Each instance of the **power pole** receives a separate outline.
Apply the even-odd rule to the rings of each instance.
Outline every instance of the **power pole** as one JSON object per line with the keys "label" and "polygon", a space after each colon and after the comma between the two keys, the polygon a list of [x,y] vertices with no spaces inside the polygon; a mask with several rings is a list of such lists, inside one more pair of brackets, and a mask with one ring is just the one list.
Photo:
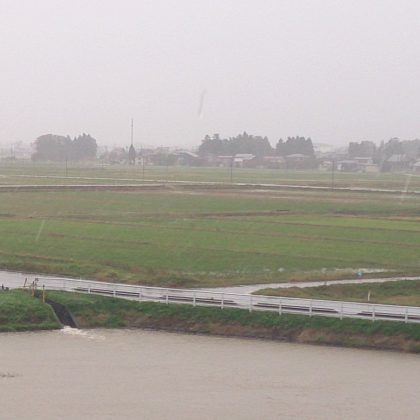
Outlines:
{"label": "power pole", "polygon": [[134,126],[134,122],[132,117],[131,120],[131,146],[133,146],[133,142]]}

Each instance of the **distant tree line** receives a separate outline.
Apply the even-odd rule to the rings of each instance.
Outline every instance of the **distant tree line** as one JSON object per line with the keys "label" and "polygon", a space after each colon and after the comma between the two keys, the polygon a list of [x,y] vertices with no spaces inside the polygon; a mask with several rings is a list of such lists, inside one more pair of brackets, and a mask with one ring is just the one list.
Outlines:
{"label": "distant tree line", "polygon": [[299,136],[295,137],[288,137],[286,141],[280,139],[276,145],[276,154],[282,156],[286,156],[294,154],[300,154],[308,156],[314,156],[314,149],[313,144],[311,138],[300,137]]}
{"label": "distant tree line", "polygon": [[252,154],[258,158],[265,156],[271,156],[275,155],[284,156],[295,154],[300,154],[312,157],[314,156],[314,150],[311,138],[299,137],[288,137],[286,141],[280,139],[277,143],[275,148],[272,147],[267,137],[255,136],[245,132],[234,137],[226,138],[221,138],[219,134],[210,135],[206,135],[201,144],[198,150],[199,155],[204,156],[208,155],[221,156],[225,155],[232,156],[238,154]]}
{"label": "distant tree line", "polygon": [[97,148],[97,140],[88,134],[83,133],[83,134],[71,139],[70,136],[65,136],[50,134],[43,135],[37,138],[34,143],[35,151],[32,156],[32,160],[37,161],[60,161],[71,160],[76,161],[96,158]]}
{"label": "distant tree line", "polygon": [[404,156],[404,158],[410,161],[414,161],[420,158],[420,139],[408,140],[401,140],[398,138],[391,138],[389,141],[383,141],[378,147],[373,141],[351,142],[349,144],[348,151],[348,155],[350,158],[363,157],[371,157],[374,163],[381,164],[386,161],[394,155],[399,155]]}

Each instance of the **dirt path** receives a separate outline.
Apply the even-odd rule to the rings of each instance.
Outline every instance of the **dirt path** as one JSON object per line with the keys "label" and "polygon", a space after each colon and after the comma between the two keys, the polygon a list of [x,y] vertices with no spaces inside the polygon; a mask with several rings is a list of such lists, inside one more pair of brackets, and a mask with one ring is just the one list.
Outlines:
{"label": "dirt path", "polygon": [[350,284],[373,283],[380,283],[405,280],[420,280],[420,276],[415,277],[401,277],[379,278],[353,279],[334,280],[324,281],[300,282],[278,283],[237,286],[210,288],[203,289],[203,290],[242,294],[250,294],[262,289],[271,288],[289,288],[294,287],[303,288],[339,284]]}

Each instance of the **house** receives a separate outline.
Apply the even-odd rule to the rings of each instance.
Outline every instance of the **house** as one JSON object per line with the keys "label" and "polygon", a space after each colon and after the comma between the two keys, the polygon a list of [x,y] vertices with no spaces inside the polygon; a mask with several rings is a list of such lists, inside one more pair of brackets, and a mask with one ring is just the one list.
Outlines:
{"label": "house", "polygon": [[394,154],[391,156],[383,163],[382,168],[383,171],[388,171],[392,172],[405,171],[409,169],[410,165],[410,160],[406,155],[402,154]]}
{"label": "house", "polygon": [[341,160],[337,162],[336,167],[337,170],[343,172],[357,172],[361,171],[360,163],[353,159],[348,159],[346,160]]}
{"label": "house", "polygon": [[419,160],[415,162],[412,167],[414,173],[419,174],[420,174],[420,160]]}
{"label": "house", "polygon": [[255,165],[255,156],[252,154],[234,154],[236,155],[218,156],[219,166],[230,167],[230,166],[239,167],[254,167]]}
{"label": "house", "polygon": [[192,166],[198,166],[202,164],[202,161],[198,155],[192,152],[184,150],[178,150],[180,151],[176,151],[172,154],[176,157],[176,161],[175,163],[179,165]]}
{"label": "house", "polygon": [[267,168],[274,169],[281,169],[286,167],[286,162],[284,157],[282,156],[264,156],[262,159],[262,166]]}
{"label": "house", "polygon": [[285,165],[287,169],[298,169],[302,170],[307,169],[313,169],[317,167],[318,163],[317,159],[313,156],[302,154],[297,153],[295,154],[285,155]]}

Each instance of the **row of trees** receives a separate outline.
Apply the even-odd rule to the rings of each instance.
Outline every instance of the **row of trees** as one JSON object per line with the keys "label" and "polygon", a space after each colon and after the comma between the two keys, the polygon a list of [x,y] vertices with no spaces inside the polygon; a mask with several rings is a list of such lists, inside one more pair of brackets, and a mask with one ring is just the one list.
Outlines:
{"label": "row of trees", "polygon": [[206,135],[201,144],[198,151],[199,155],[203,156],[210,155],[218,156],[225,155],[232,155],[248,153],[258,157],[276,155],[285,156],[293,154],[301,154],[309,156],[314,156],[314,150],[311,138],[299,137],[288,137],[286,141],[280,139],[277,143],[275,148],[272,147],[267,137],[255,136],[245,132],[234,137],[222,139],[218,133],[212,136]]}
{"label": "row of trees", "polygon": [[392,138],[386,142],[383,141],[378,147],[377,145],[371,141],[353,142],[349,143],[348,151],[348,155],[350,158],[361,157],[370,157],[374,162],[379,164],[387,160],[394,155],[403,155],[406,159],[415,161],[416,159],[420,158],[420,139],[410,140],[401,140],[398,138]]}
{"label": "row of trees", "polygon": [[36,139],[34,144],[35,148],[35,152],[32,156],[33,160],[59,161],[72,160],[84,160],[96,158],[97,148],[97,144],[96,140],[88,134],[84,133],[72,139],[68,136],[63,136],[51,134],[42,135]]}

